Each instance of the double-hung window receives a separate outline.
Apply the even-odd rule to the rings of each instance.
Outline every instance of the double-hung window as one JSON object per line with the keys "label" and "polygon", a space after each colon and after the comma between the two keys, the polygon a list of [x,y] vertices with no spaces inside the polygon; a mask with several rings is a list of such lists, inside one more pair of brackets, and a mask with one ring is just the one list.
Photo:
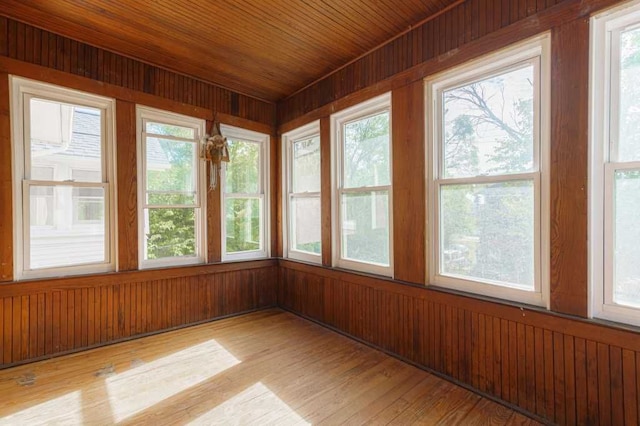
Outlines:
{"label": "double-hung window", "polygon": [[290,258],[319,263],[321,262],[321,167],[320,132],[319,123],[317,121],[283,135],[284,168],[283,183],[283,190],[286,195],[284,202],[285,221],[286,225],[284,234],[285,240],[285,256]]}
{"label": "double-hung window", "polygon": [[547,306],[549,228],[548,221],[548,135],[549,37],[544,35],[434,77],[426,81],[428,124],[428,146],[427,150],[430,236],[429,247],[429,284],[542,306]]}
{"label": "double-hung window", "polygon": [[222,232],[223,238],[222,245],[223,261],[254,259],[268,257],[269,253],[268,234],[268,191],[268,157],[269,135],[225,125],[221,125],[221,133],[228,139],[230,163],[223,163],[221,184],[222,210]]}
{"label": "double-hung window", "polygon": [[199,145],[204,133],[204,120],[139,106],[137,110],[138,142],[139,263],[141,268],[145,268],[202,263],[206,262],[205,201],[204,179],[205,175],[203,161],[199,159]]}
{"label": "double-hung window", "polygon": [[331,118],[333,146],[333,185],[335,189],[332,195],[334,209],[333,214],[333,227],[335,234],[333,240],[333,265],[339,267],[393,277],[392,229],[391,210],[392,203],[391,136],[391,94],[386,94],[335,114]]}
{"label": "double-hung window", "polygon": [[640,2],[636,1],[621,8],[608,11],[592,19],[591,115],[590,236],[592,314],[597,317],[633,324],[640,325],[640,220]]}
{"label": "double-hung window", "polygon": [[16,279],[20,279],[115,271],[114,184],[113,162],[114,102],[110,99],[33,81],[12,77],[12,110],[14,154],[15,245]]}

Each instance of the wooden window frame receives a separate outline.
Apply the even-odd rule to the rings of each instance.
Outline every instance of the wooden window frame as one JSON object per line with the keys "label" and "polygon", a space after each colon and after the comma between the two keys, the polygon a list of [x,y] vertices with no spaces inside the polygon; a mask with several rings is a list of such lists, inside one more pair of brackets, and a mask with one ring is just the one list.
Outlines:
{"label": "wooden window frame", "polygon": [[[260,170],[258,174],[259,180],[257,193],[226,193],[225,189],[226,183],[226,169],[227,163],[223,163],[221,171],[220,187],[221,207],[221,237],[222,262],[263,259],[270,257],[270,207],[269,158],[270,136],[266,134],[228,125],[221,124],[220,128],[222,135],[228,139],[257,144],[260,148],[259,166]],[[251,198],[260,200],[260,234],[262,241],[262,248],[256,250],[228,253],[226,243],[226,201],[234,198]]]}
{"label": "wooden window frame", "polygon": [[[136,104],[136,128],[138,184],[138,228],[139,242],[138,247],[139,269],[146,269],[190,265],[206,263],[207,258],[206,227],[206,172],[203,160],[199,158],[200,143],[205,133],[205,120]],[[195,150],[196,188],[195,205],[182,205],[160,206],[147,204],[146,169],[146,125],[147,121],[194,129],[194,140],[166,137],[181,142],[193,142],[196,146]],[[194,256],[167,257],[158,259],[145,259],[146,250],[145,225],[145,212],[151,208],[195,208],[195,219],[196,225],[195,234],[196,242],[195,246],[196,252]]]}
{"label": "wooden window frame", "polygon": [[[19,280],[57,277],[61,276],[111,272],[117,269],[116,207],[115,164],[115,99],[104,97],[47,83],[10,75],[11,101],[13,168],[14,236],[15,279]],[[101,187],[104,191],[105,213],[105,261],[78,265],[30,269],[29,263],[30,255],[30,247],[29,188],[33,185],[57,187],[62,186],[77,188],[86,187]],[[42,99],[69,104],[89,107],[101,110],[101,132],[102,138],[101,151],[102,182],[45,181],[29,179],[30,163],[30,142],[28,142],[30,125],[30,102],[32,98]]]}
{"label": "wooden window frame", "polygon": [[[292,236],[294,231],[293,227],[294,223],[291,211],[291,204],[292,199],[316,198],[321,201],[322,190],[311,192],[305,192],[297,193],[293,191],[293,165],[294,159],[293,152],[293,148],[296,143],[318,137],[320,141],[320,121],[315,121],[306,125],[286,133],[282,137],[283,166],[282,182],[283,194],[285,194],[282,207],[283,211],[283,237],[284,257],[318,264],[322,263],[322,252],[316,254],[297,250],[294,246],[294,240]],[[318,176],[320,181],[321,167],[321,161],[319,158],[318,169]],[[322,225],[320,221],[318,232],[320,235],[322,230]]]}
{"label": "wooden window frame", "polygon": [[589,316],[633,325],[640,326],[640,308],[614,303],[614,225],[613,221],[614,209],[614,176],[617,171],[632,170],[640,170],[640,161],[627,161],[617,158],[618,147],[617,138],[612,136],[618,130],[619,77],[620,35],[624,30],[640,28],[640,1],[633,1],[622,6],[608,10],[591,18],[590,27],[590,156],[589,179],[590,184],[589,221],[590,242],[589,261]]}
{"label": "wooden window frame", "polygon": [[[336,267],[393,278],[394,272],[393,225],[393,138],[392,123],[393,119],[392,108],[392,96],[389,92],[331,115],[332,179],[332,227],[333,231],[332,240],[332,265]],[[344,194],[370,193],[382,190],[388,192],[389,249],[389,266],[344,258],[342,251],[342,216],[341,201]],[[346,124],[380,114],[385,112],[389,114],[389,185],[368,186],[353,188],[344,188],[344,148],[343,129]]]}
{"label": "wooden window frame", "polygon": [[[546,33],[474,60],[426,79],[425,86],[426,131],[427,197],[427,248],[427,284],[475,294],[549,308],[550,241],[550,88],[550,35]],[[518,181],[532,181],[534,190],[534,289],[530,291],[501,283],[440,273],[440,240],[439,201],[440,187],[445,184],[481,184]],[[442,96],[445,91],[500,75],[527,65],[533,65],[537,79],[534,88],[534,141],[533,172],[457,178],[446,178],[442,176],[441,137],[443,119]]]}

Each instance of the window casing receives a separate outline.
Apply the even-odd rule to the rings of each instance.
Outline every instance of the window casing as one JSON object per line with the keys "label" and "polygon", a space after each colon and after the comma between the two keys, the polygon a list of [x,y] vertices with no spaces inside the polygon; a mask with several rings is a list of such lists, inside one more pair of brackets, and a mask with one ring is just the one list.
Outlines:
{"label": "window casing", "polygon": [[391,120],[391,94],[386,94],[335,114],[331,115],[332,153],[332,204],[333,208],[332,221],[334,234],[332,240],[333,266],[386,276],[393,277],[392,159]]}
{"label": "window casing", "polygon": [[524,303],[548,307],[549,257],[549,57],[550,43],[548,35],[542,35],[426,80],[428,192],[427,203],[429,215],[428,284]]}
{"label": "window casing", "polygon": [[14,173],[14,214],[15,280],[114,271],[116,267],[114,157],[114,100],[56,86],[11,76]]}
{"label": "window casing", "polygon": [[640,326],[640,263],[638,259],[638,242],[640,235],[638,221],[640,206],[640,2],[636,1],[619,8],[610,10],[592,18],[591,27],[591,99],[590,221],[590,267],[591,315],[601,318]]}
{"label": "window casing", "polygon": [[285,134],[282,136],[284,157],[283,180],[283,193],[286,194],[283,201],[284,223],[283,231],[285,244],[285,257],[305,261],[317,263],[321,263],[321,166],[320,131],[319,122],[317,121]]}
{"label": "window casing", "polygon": [[206,229],[204,220],[206,208],[205,169],[199,155],[200,142],[204,134],[205,120],[190,117],[150,108],[137,106],[138,197],[139,245],[139,264],[141,269],[159,267],[206,263]]}
{"label": "window casing", "polygon": [[229,146],[230,163],[223,163],[221,177],[222,235],[222,261],[247,260],[269,257],[269,196],[268,192],[269,184],[269,135],[226,125],[221,125],[221,132],[227,139]]}

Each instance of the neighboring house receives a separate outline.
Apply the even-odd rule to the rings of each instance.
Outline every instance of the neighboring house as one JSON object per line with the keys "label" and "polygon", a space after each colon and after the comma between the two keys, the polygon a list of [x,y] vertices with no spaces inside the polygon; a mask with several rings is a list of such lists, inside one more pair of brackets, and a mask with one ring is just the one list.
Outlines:
{"label": "neighboring house", "polygon": [[[30,216],[31,268],[36,269],[65,263],[63,258],[71,253],[75,253],[74,263],[90,262],[104,258],[105,240],[105,199],[101,185],[103,181],[101,158],[101,118],[99,110],[37,100],[32,100],[31,109],[31,181],[58,181],[95,182],[97,187],[45,186],[32,186],[30,197]],[[170,166],[166,153],[161,149],[159,144],[153,144],[155,149],[149,150],[149,167],[153,169],[164,169]]]}

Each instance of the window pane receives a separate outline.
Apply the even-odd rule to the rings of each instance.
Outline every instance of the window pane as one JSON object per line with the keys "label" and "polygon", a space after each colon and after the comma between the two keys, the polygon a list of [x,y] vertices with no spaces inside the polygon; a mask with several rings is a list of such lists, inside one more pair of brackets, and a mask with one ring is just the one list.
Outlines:
{"label": "window pane", "polygon": [[459,276],[475,280],[486,280],[495,283],[530,290],[534,289],[534,186],[532,181],[513,182],[489,184],[449,185],[441,187],[440,199],[441,203],[440,269],[442,274]]}
{"label": "window pane", "polygon": [[158,135],[163,135],[170,136],[192,140],[195,139],[195,129],[191,128],[161,123],[153,122],[146,122],[146,132],[151,134]]}
{"label": "window pane", "polygon": [[342,256],[346,259],[376,264],[389,267],[389,207],[387,191],[379,191],[353,194],[343,194],[342,200]]}
{"label": "window pane", "polygon": [[292,187],[294,193],[311,192],[320,192],[320,138],[317,136],[310,139],[301,141],[297,141],[293,143],[293,158]]}
{"label": "window pane", "polygon": [[229,140],[229,146],[230,162],[225,165],[226,171],[225,193],[244,193],[255,194],[259,193],[260,153],[260,144],[241,141]]}
{"label": "window pane", "polygon": [[533,107],[534,93],[534,66],[529,66],[444,92],[443,104],[444,128],[442,138],[443,172],[445,178],[527,172],[533,170],[534,148],[534,111]]}
{"label": "window pane", "polygon": [[640,161],[640,28],[630,31],[622,32],[620,41],[621,53],[620,76],[620,109],[619,113],[620,121],[619,150],[619,161]]}
{"label": "window pane", "polygon": [[196,235],[195,208],[170,208],[166,209],[156,208],[145,209],[145,226],[146,248],[145,259],[156,259],[172,257],[189,256],[195,256],[196,252]]}
{"label": "window pane", "polygon": [[[105,221],[104,192],[103,188],[81,188],[86,193],[91,193],[90,201],[82,201],[80,194],[80,189],[67,186],[31,186],[29,203],[30,249],[30,265],[31,269],[68,266],[92,263],[105,262]],[[78,220],[87,217],[88,221]]]}
{"label": "window pane", "polygon": [[321,202],[320,197],[306,198],[299,198],[291,197],[291,240],[291,245],[294,250],[318,254],[321,254]]}
{"label": "window pane", "polygon": [[159,192],[157,193],[147,193],[147,204],[155,206],[169,206],[192,205],[196,204],[196,193],[186,193],[182,194],[170,193],[165,193]]}
{"label": "window pane", "polygon": [[197,171],[196,154],[197,144],[189,142],[182,142],[171,140],[160,139],[149,137],[146,141],[147,180],[146,185],[148,191],[177,191],[191,193],[195,191],[196,185],[196,169]]}
{"label": "window pane", "polygon": [[226,200],[225,212],[226,230],[226,252],[229,253],[260,250],[262,246],[260,225],[261,209],[260,199],[250,198],[234,198]]}
{"label": "window pane", "polygon": [[389,129],[389,113],[386,112],[352,122],[344,125],[344,188],[352,188],[370,186],[381,186],[390,185],[390,152]]}
{"label": "window pane", "polygon": [[640,171],[619,171],[615,173],[614,230],[614,302],[619,304],[640,307],[640,263],[638,259],[638,241],[640,241],[640,224],[638,220],[640,208]]}
{"label": "window pane", "polygon": [[83,170],[89,173],[86,182],[102,182],[102,140],[101,111],[97,109],[66,104],[52,101],[37,99],[30,99],[30,153],[32,174],[31,178],[35,179],[33,171],[36,168],[54,168],[56,172],[52,178],[57,181],[61,181],[73,179],[72,170],[81,164]]}

